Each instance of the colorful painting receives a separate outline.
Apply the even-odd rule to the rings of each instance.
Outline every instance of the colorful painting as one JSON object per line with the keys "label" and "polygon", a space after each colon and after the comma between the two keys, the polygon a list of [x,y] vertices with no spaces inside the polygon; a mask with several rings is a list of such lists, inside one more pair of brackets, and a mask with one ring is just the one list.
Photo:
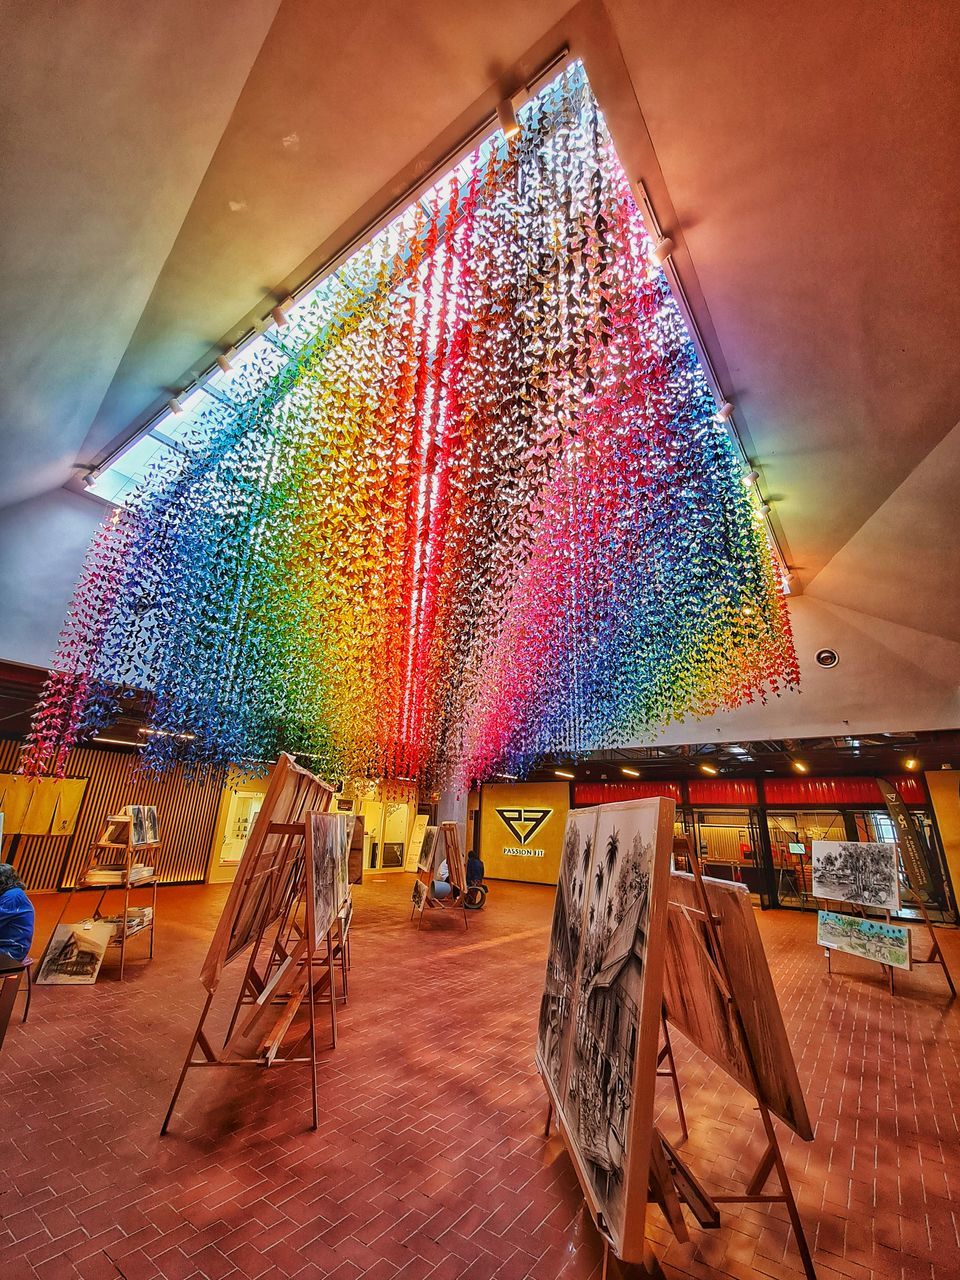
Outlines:
{"label": "colorful painting", "polygon": [[896,968],[908,969],[912,968],[911,935],[909,928],[849,915],[820,910],[818,914],[817,941],[820,946],[841,951]]}
{"label": "colorful painting", "polygon": [[558,887],[545,993],[541,1006],[537,1059],[549,1091],[559,1111],[574,1163],[595,1217],[607,1233],[619,1257],[635,1262],[643,1239],[663,975],[663,947],[675,804],[672,800],[651,799],[570,812],[562,864],[567,888]]}
{"label": "colorful painting", "polygon": [[817,898],[894,911],[899,909],[899,861],[895,844],[848,841],[829,841],[813,840],[812,848],[813,895]]}
{"label": "colorful painting", "polygon": [[71,747],[113,723],[118,699],[134,688],[146,710],[143,764],[153,770],[239,767],[260,774],[281,749],[304,755],[323,777],[414,781],[427,791],[526,772],[543,752],[579,753],[628,741],[668,722],[738,706],[799,683],[779,565],[756,487],[742,484],[744,465],[643,223],[632,178],[621,164],[581,64],[568,67],[519,109],[520,132],[492,135],[289,310],[286,323],[210,385],[178,419],[156,424],[178,439],[122,505],[109,511],[90,549],[21,765],[30,773],[63,773]]}

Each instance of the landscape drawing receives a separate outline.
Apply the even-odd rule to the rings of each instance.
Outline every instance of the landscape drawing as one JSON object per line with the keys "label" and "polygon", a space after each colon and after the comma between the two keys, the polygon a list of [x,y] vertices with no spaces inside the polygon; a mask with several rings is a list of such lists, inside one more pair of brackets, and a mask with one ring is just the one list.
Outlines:
{"label": "landscape drawing", "polygon": [[[599,807],[592,861],[583,890],[585,905],[576,988],[574,993],[572,1039],[562,1099],[566,1128],[578,1150],[606,1222],[617,1240],[623,1237],[636,1064],[643,1000],[647,935],[660,805],[653,803],[627,807]],[[658,983],[656,998],[658,1011],[662,993]]]}
{"label": "landscape drawing", "polygon": [[418,864],[418,871],[427,872],[432,875],[434,864],[435,846],[438,830],[438,826],[427,826],[424,832],[423,839],[419,853]]}
{"label": "landscape drawing", "polygon": [[597,810],[592,808],[571,811],[567,817],[548,956],[545,986],[540,1007],[537,1054],[540,1069],[548,1079],[556,1096],[561,1096],[574,984],[580,949],[585,893],[592,860]]}
{"label": "landscape drawing", "polygon": [[900,907],[899,890],[898,855],[895,844],[847,841],[827,841],[813,840],[812,846],[813,895],[818,898],[895,911]]}
{"label": "landscape drawing", "polygon": [[910,928],[827,911],[819,911],[818,916],[817,941],[820,946],[841,951],[893,967],[908,969],[912,967]]}

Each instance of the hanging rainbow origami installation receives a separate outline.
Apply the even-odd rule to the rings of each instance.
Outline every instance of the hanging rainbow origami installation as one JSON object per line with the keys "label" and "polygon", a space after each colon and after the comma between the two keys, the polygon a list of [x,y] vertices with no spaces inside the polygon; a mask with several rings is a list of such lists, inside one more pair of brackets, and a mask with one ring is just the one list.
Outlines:
{"label": "hanging rainbow origami installation", "polygon": [[711,713],[797,684],[798,672],[779,576],[755,497],[741,482],[742,470],[665,277],[649,258],[650,246],[630,188],[580,66],[572,67],[523,108],[521,134],[485,144],[334,274],[204,410],[189,449],[106,518],[89,552],[21,767],[30,772],[61,772],[73,743],[109,726],[130,689],[148,695],[147,767],[257,767],[288,749],[327,777],[415,778],[428,786],[526,772],[545,752],[570,756],[627,741],[674,718]]}

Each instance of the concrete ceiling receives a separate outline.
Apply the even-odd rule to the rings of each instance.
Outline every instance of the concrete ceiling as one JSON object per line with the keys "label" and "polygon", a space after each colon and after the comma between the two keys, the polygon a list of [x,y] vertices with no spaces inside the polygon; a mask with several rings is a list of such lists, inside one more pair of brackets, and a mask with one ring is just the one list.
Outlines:
{"label": "concrete ceiling", "polygon": [[[920,628],[957,639],[960,621],[942,591],[957,569],[951,497],[960,482],[960,446],[933,453],[960,420],[960,102],[955,71],[960,44],[960,8],[951,0],[855,4],[628,0],[504,0],[390,0],[346,6],[326,0],[172,0],[131,11],[121,0],[34,1],[0,6],[0,80],[4,125],[0,210],[0,503],[14,503],[63,485],[76,462],[92,463],[208,360],[212,348],[237,336],[281,297],[470,132],[501,96],[565,44],[584,58],[629,173],[646,180],[659,215],[681,244],[675,259],[768,495],[789,560],[815,594],[899,621],[932,601]],[[910,532],[933,511],[937,520],[913,556]]]}

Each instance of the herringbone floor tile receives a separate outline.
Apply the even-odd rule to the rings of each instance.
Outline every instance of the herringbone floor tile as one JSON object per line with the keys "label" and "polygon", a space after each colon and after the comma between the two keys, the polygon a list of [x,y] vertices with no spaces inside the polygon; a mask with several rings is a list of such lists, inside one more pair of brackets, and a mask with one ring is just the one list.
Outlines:
{"label": "herringbone floor tile", "polygon": [[[107,967],[95,987],[37,989],[28,1027],[12,1026],[0,1060],[0,1276],[7,1280],[277,1280],[281,1277],[382,1280],[582,1280],[599,1276],[600,1248],[561,1142],[541,1137],[545,1104],[532,1057],[552,901],[550,889],[498,884],[466,933],[454,918],[429,919],[418,934],[409,922],[410,876],[373,878],[356,892],[350,1003],[340,1014],[340,1046],[321,1055],[321,1126],[309,1131],[308,1075],[299,1067],[192,1072],[166,1140],[157,1131],[202,1000],[197,971],[227,890],[219,887],[162,890],[156,960],[130,963],[122,986]],[[815,943],[815,917],[782,912],[758,917],[818,1134],[812,1145],[785,1138],[787,1159],[822,1280],[946,1280],[960,1276],[960,1069],[960,1010],[947,1005],[939,972],[929,967],[901,977],[892,1000],[878,969],[844,957],[830,979]],[[762,1148],[759,1124],[746,1094],[676,1037],[692,1136],[684,1149],[694,1171],[716,1192],[741,1188]],[[693,1231],[694,1244],[679,1246],[653,1210],[649,1230],[668,1277],[786,1277],[802,1274],[783,1211],[756,1207],[726,1211],[720,1232]],[[661,1097],[664,1130],[677,1134],[668,1087]],[[941,934],[960,975],[960,934]],[[41,940],[58,904],[41,899]]]}

